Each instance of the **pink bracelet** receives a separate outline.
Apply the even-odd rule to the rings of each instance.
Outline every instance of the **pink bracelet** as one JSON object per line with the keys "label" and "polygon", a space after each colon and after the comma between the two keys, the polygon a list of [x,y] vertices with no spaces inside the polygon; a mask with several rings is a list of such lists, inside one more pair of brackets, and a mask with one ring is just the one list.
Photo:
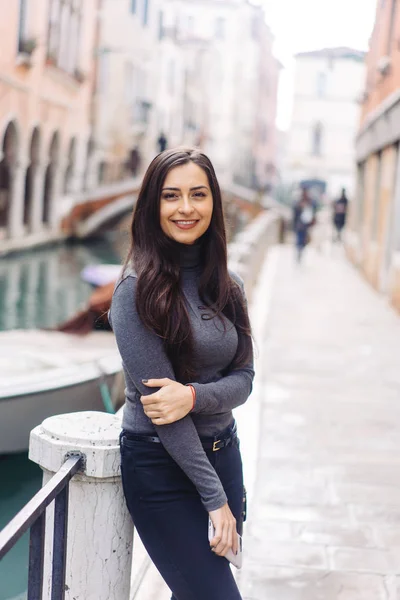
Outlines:
{"label": "pink bracelet", "polygon": [[191,390],[192,393],[193,403],[191,411],[193,411],[194,407],[195,407],[196,399],[196,392],[195,388],[191,385],[189,384],[188,386]]}

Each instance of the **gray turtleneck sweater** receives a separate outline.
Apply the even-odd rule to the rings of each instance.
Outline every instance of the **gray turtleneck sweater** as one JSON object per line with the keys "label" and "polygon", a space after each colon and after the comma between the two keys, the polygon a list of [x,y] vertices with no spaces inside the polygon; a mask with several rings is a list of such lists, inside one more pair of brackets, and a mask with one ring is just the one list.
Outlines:
{"label": "gray turtleneck sweater", "polygon": [[[109,315],[122,359],[126,385],[126,401],[124,409],[122,427],[129,432],[150,435],[157,434],[166,450],[196,486],[206,511],[217,510],[226,503],[227,499],[221,483],[202,446],[199,436],[214,436],[233,423],[232,410],[246,401],[251,391],[254,374],[252,362],[223,376],[223,371],[231,362],[236,352],[238,340],[236,328],[225,318],[226,331],[218,318],[210,319],[201,318],[207,311],[199,298],[198,285],[200,271],[200,249],[198,245],[182,246],[181,257],[181,284],[188,306],[194,341],[194,357],[198,373],[198,380],[192,383],[196,391],[196,403],[193,411],[184,418],[172,424],[159,426],[154,425],[144,412],[140,397],[155,392],[156,388],[148,388],[142,383],[142,379],[165,378],[176,379],[172,366],[164,350],[161,339],[145,327],[138,315],[135,306],[135,296],[137,279],[134,271],[127,272],[116,286]],[[234,273],[230,273],[233,279],[243,287],[243,282]]]}

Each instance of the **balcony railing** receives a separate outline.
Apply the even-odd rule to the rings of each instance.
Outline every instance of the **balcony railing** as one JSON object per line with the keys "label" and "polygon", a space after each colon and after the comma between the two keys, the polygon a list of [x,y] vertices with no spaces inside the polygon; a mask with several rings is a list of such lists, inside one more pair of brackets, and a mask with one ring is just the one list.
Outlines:
{"label": "balcony railing", "polygon": [[51,600],[64,600],[65,590],[65,580],[68,508],[69,481],[83,467],[84,457],[81,453],[65,457],[66,461],[59,470],[45,486],[32,498],[0,533],[0,560],[9,552],[25,532],[30,528],[28,586],[27,600],[42,600],[46,509],[54,499],[54,525],[52,563],[52,585]]}

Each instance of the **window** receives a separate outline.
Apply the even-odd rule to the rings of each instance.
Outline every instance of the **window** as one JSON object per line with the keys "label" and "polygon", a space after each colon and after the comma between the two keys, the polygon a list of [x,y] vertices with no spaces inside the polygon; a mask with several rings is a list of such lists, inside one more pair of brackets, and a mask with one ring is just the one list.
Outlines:
{"label": "window", "polygon": [[76,159],[76,139],[77,138],[73,137],[70,142],[68,154],[68,160],[67,167],[65,172],[64,181],[64,188],[63,188],[65,195],[71,192],[73,180],[74,171]]}
{"label": "window", "polygon": [[139,67],[133,68],[132,79],[132,92],[133,102],[132,106],[133,112],[132,114],[134,123],[143,124],[148,124],[151,105],[147,99],[147,94],[148,80],[146,70]]}
{"label": "window", "polygon": [[133,14],[135,14],[137,10],[137,0],[130,0],[130,12]]}
{"label": "window", "polygon": [[97,90],[99,94],[104,93],[107,88],[109,76],[109,54],[104,52],[100,54],[98,64],[98,75]]}
{"label": "window", "polygon": [[187,16],[187,32],[189,33],[193,33],[194,29],[194,18],[192,15],[188,15],[190,16]]}
{"label": "window", "polygon": [[149,123],[150,110],[152,105],[151,104],[151,103],[146,100],[138,98],[136,107],[137,115],[136,121],[141,124],[144,125],[148,125]]}
{"label": "window", "polygon": [[79,66],[80,37],[81,23],[81,16],[76,14],[76,18],[71,19],[70,28],[70,50],[68,60],[67,70],[73,74]]}
{"label": "window", "polygon": [[320,71],[317,75],[317,80],[316,84],[317,90],[317,96],[321,98],[325,96],[326,94],[326,74]]}
{"label": "window", "polygon": [[98,181],[101,185],[101,183],[105,183],[107,178],[107,173],[108,167],[106,161],[101,161],[98,166]]}
{"label": "window", "polygon": [[318,122],[313,126],[312,133],[312,148],[311,153],[315,156],[321,156],[322,152],[322,144],[323,128],[322,123]]}
{"label": "window", "polygon": [[78,71],[79,61],[79,53],[81,26],[81,6],[83,5],[75,0],[51,0],[50,11],[48,42],[47,57],[50,62],[73,75]]}
{"label": "window", "polygon": [[215,27],[215,32],[216,38],[221,40],[224,39],[225,35],[225,19],[221,17],[216,18]]}
{"label": "window", "polygon": [[353,226],[354,230],[360,233],[363,221],[365,208],[365,162],[357,164],[357,183],[354,206],[354,219]]}
{"label": "window", "polygon": [[151,0],[144,0],[143,9],[143,26],[147,26],[149,17],[149,1]]}
{"label": "window", "polygon": [[124,89],[125,95],[125,100],[127,104],[131,104],[133,100],[134,94],[134,72],[133,65],[127,61],[125,65]]}
{"label": "window", "polygon": [[388,36],[387,47],[387,54],[390,55],[391,53],[393,41],[394,34],[394,30],[397,8],[397,0],[391,0],[391,8],[389,26]]}
{"label": "window", "polygon": [[251,36],[254,40],[258,40],[260,37],[260,23],[259,18],[258,16],[254,16],[251,20]]}
{"label": "window", "polygon": [[400,251],[400,149],[397,145],[397,155],[395,173],[395,182],[393,198],[392,227],[393,243],[392,248],[396,251]]}
{"label": "window", "polygon": [[52,0],[50,7],[50,17],[49,24],[48,43],[47,54],[48,58],[54,59],[56,63],[58,55],[60,40],[60,20],[61,4],[61,0]]}
{"label": "window", "polygon": [[174,40],[177,40],[178,34],[179,34],[181,30],[180,28],[182,20],[179,16],[178,14],[175,15],[174,24],[172,30],[172,36]]}
{"label": "window", "polygon": [[168,67],[168,77],[167,81],[168,85],[168,90],[170,94],[174,94],[175,84],[175,64],[172,58],[169,62]]}
{"label": "window", "polygon": [[159,16],[158,35],[158,39],[161,40],[164,38],[164,14],[162,10],[159,11]]}
{"label": "window", "polygon": [[27,9],[27,0],[20,0],[19,22],[18,37],[18,51],[20,52],[24,51],[24,44],[26,36],[26,31]]}
{"label": "window", "polygon": [[69,36],[70,12],[69,8],[70,8],[66,2],[63,1],[61,11],[60,39],[60,41],[58,58],[57,62],[60,67],[67,70],[68,54],[69,42],[70,44]]}
{"label": "window", "polygon": [[380,197],[381,191],[382,169],[382,153],[378,152],[376,160],[375,183],[373,200],[372,209],[372,225],[371,232],[372,240],[376,240],[378,233],[379,211]]}
{"label": "window", "polygon": [[259,141],[264,144],[267,142],[268,138],[268,128],[266,124],[267,123],[261,123],[259,133]]}

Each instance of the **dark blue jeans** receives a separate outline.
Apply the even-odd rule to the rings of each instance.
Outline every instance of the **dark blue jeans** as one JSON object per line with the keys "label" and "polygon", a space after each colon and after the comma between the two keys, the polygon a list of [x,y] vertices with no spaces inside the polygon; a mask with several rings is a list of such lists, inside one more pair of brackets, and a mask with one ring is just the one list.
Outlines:
{"label": "dark blue jeans", "polygon": [[305,229],[298,229],[296,232],[296,240],[297,258],[300,263],[302,255],[304,249],[307,244],[308,228],[303,228]]}
{"label": "dark blue jeans", "polygon": [[[196,488],[160,443],[132,440],[121,434],[121,459],[122,481],[127,505],[135,526],[152,560],[173,593],[173,600],[242,600],[227,560],[214,554],[211,550],[208,539],[208,514],[202,504]],[[240,529],[243,504],[243,483],[242,464],[238,439],[231,445],[215,452],[208,450],[206,452],[220,479],[228,498],[228,503]]]}

